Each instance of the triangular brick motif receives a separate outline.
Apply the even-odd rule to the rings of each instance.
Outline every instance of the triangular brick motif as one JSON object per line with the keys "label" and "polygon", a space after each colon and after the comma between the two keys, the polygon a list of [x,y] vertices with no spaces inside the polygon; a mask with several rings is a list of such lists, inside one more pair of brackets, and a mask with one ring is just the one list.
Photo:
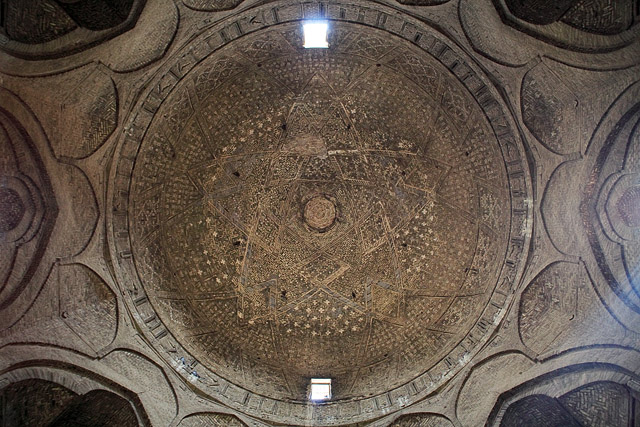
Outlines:
{"label": "triangular brick motif", "polygon": [[286,57],[278,58],[272,61],[265,62],[260,69],[265,76],[279,83],[294,95],[299,95],[317,72],[313,67],[312,61],[313,57],[313,53],[306,53],[303,62],[293,61],[291,57]]}
{"label": "triangular brick motif", "polygon": [[237,157],[233,157],[226,159],[221,162],[221,167],[228,176],[232,176],[234,180],[239,182],[246,186],[253,185],[262,185],[266,180],[268,173],[268,165],[263,154],[253,154]]}
{"label": "triangular brick motif", "polygon": [[388,200],[384,202],[384,208],[388,218],[390,227],[393,229],[406,222],[427,202],[428,198],[424,193],[413,189],[403,185],[395,186],[390,190],[397,194],[397,200]]}
{"label": "triangular brick motif", "polygon": [[333,181],[341,175],[333,158],[329,157],[325,158],[311,157],[307,161],[303,167],[300,175],[302,180],[327,181]]}
{"label": "triangular brick motif", "polygon": [[370,183],[350,182],[346,182],[345,186],[350,195],[349,204],[354,213],[355,221],[359,223],[369,215],[381,208],[381,206],[375,196],[378,191],[378,188],[374,188]]}
{"label": "triangular brick motif", "polygon": [[232,223],[246,233],[251,230],[251,226],[255,220],[257,211],[258,201],[255,191],[248,195],[241,187],[228,191],[215,194],[208,199],[208,203],[214,206],[218,210]]}
{"label": "triangular brick motif", "polygon": [[311,121],[317,130],[321,129],[325,121],[335,107],[334,100],[336,96],[333,90],[327,83],[324,77],[317,72],[308,82],[304,88],[303,95],[297,102],[303,105],[308,113]]}
{"label": "triangular brick motif", "polygon": [[444,178],[437,190],[437,194],[449,203],[454,206],[475,215],[479,207],[479,197],[477,189],[477,184],[474,180],[474,177],[468,174],[462,173],[452,169]]}
{"label": "triangular brick motif", "polygon": [[340,99],[348,89],[355,84],[362,75],[365,74],[370,65],[363,61],[358,61],[356,57],[350,57],[342,60],[339,65],[336,65],[323,72],[328,85],[333,89]]}
{"label": "triangular brick motif", "polygon": [[390,284],[383,282],[378,282],[370,285],[368,288],[369,296],[368,294],[371,309],[383,319],[390,321],[398,320],[400,316],[400,307],[402,300],[402,293],[397,290],[394,290]]}
{"label": "triangular brick motif", "polygon": [[276,58],[289,55],[295,53],[295,49],[280,34],[275,34],[271,33],[264,36],[253,41],[241,53],[255,63],[261,64],[261,61],[267,61]]}
{"label": "triangular brick motif", "polygon": [[380,36],[376,35],[356,35],[349,37],[350,40],[344,50],[350,53],[367,57],[374,59],[378,59],[394,49],[394,44],[387,38],[381,35]]}
{"label": "triangular brick motif", "polygon": [[360,224],[360,234],[362,241],[364,251],[369,252],[375,249],[379,245],[386,241],[386,219],[383,211],[377,205],[377,209],[363,221]]}
{"label": "triangular brick motif", "polygon": [[348,231],[346,235],[330,246],[325,251],[334,258],[341,261],[347,265],[359,263],[363,252],[363,248],[362,241],[358,232],[355,229]]}
{"label": "triangular brick motif", "polygon": [[403,179],[404,183],[409,186],[413,187],[426,192],[433,193],[440,183],[443,177],[449,169],[449,167],[432,159],[424,158],[415,158],[410,166],[410,170]]}
{"label": "triangular brick motif", "polygon": [[278,288],[276,280],[271,280],[254,285],[244,287],[242,293],[242,297],[238,299],[242,312],[241,322],[251,323],[270,314],[275,312],[278,304]]}
{"label": "triangular brick motif", "polygon": [[329,112],[326,116],[319,133],[325,142],[328,150],[353,150],[359,148],[358,137],[349,117],[340,103],[334,102],[328,108]]}
{"label": "triangular brick motif", "polygon": [[183,130],[182,137],[191,141],[188,147],[178,150],[174,150],[175,159],[174,161],[182,165],[186,172],[197,166],[204,163],[209,163],[214,161],[214,157],[210,150],[208,138],[202,130],[200,125],[197,120],[192,119],[187,124]]}
{"label": "triangular brick motif", "polygon": [[209,194],[239,185],[239,181],[234,177],[228,177],[216,161],[215,162],[202,164],[187,171],[187,174],[191,180],[203,194]]}
{"label": "triangular brick motif", "polygon": [[439,72],[436,65],[428,62],[412,53],[404,51],[400,51],[386,57],[386,64],[406,75],[423,88],[428,95],[435,101],[440,99],[440,81]]}
{"label": "triangular brick motif", "polygon": [[434,127],[434,131],[430,134],[429,139],[425,145],[423,151],[424,155],[448,165],[455,165],[466,157],[466,152],[457,141],[461,138],[462,130],[457,128],[451,123],[448,120],[444,114],[440,113],[435,120]]}
{"label": "triangular brick motif", "polygon": [[286,126],[283,148],[284,151],[290,151],[294,152],[297,150],[289,148],[290,142],[296,138],[307,136],[315,135],[317,132],[314,121],[304,105],[299,103],[295,103],[292,108],[286,120],[285,128]]}
{"label": "triangular brick motif", "polygon": [[366,278],[364,282],[368,285],[375,283],[383,283],[387,285],[390,290],[399,290],[399,276],[394,262],[396,255],[391,243],[388,238],[378,240],[378,244],[363,255],[362,260],[361,270]]}
{"label": "triangular brick motif", "polygon": [[204,103],[214,90],[229,78],[245,70],[246,66],[235,59],[227,56],[212,58],[204,63],[204,71],[193,77],[193,81],[198,99],[198,103]]}
{"label": "triangular brick motif", "polygon": [[277,244],[280,231],[280,220],[268,212],[262,211],[257,217],[257,223],[254,230],[255,236],[259,239],[262,244],[275,249]]}
{"label": "triangular brick motif", "polygon": [[309,278],[310,281],[318,286],[326,286],[336,279],[345,271],[350,267],[344,263],[326,254],[322,253],[317,257],[313,258],[309,263],[302,267],[302,274]]}
{"label": "triangular brick motif", "polygon": [[183,212],[187,208],[203,199],[203,194],[201,191],[185,173],[176,173],[176,178],[166,185],[164,185],[162,198],[173,200],[170,205],[165,205],[166,218],[170,218]]}

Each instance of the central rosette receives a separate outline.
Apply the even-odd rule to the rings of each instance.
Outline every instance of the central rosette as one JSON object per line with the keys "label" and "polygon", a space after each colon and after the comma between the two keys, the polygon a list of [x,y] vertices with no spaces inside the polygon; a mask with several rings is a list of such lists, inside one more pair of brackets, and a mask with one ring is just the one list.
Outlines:
{"label": "central rosette", "polygon": [[321,196],[315,196],[305,203],[303,216],[307,225],[318,232],[326,232],[334,223],[336,219],[336,205],[327,197],[323,195]]}

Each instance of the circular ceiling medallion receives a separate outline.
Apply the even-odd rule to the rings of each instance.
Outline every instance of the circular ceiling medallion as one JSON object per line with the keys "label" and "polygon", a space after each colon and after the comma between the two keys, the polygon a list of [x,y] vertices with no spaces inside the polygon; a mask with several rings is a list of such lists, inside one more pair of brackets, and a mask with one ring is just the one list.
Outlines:
{"label": "circular ceiling medallion", "polygon": [[336,206],[329,198],[323,195],[315,196],[308,200],[304,206],[304,211],[303,215],[305,223],[311,228],[320,232],[325,232],[333,225],[336,219]]}
{"label": "circular ceiling medallion", "polygon": [[[313,407],[312,417],[324,423],[342,422],[366,420],[401,408],[433,391],[468,362],[499,322],[523,267],[530,231],[530,185],[522,148],[501,101],[473,64],[436,32],[390,11],[333,3],[327,8],[310,10],[299,4],[276,3],[243,13],[222,26],[209,28],[183,49],[149,85],[122,140],[112,179],[112,249],[118,264],[119,281],[132,297],[128,302],[151,341],[178,372],[204,392],[248,414],[275,421],[307,420],[307,387],[311,377],[332,378],[333,400]],[[312,17],[321,12],[330,20],[329,49],[302,49],[302,19]],[[379,29],[361,24],[376,15]]]}

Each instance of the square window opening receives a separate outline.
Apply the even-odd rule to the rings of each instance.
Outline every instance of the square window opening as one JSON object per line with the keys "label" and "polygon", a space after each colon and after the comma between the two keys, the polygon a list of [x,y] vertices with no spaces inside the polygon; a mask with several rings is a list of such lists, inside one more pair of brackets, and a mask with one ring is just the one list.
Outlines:
{"label": "square window opening", "polygon": [[310,400],[315,401],[320,401],[329,400],[331,397],[331,379],[325,378],[311,378],[311,387]]}
{"label": "square window opening", "polygon": [[328,23],[325,21],[308,21],[303,24],[304,34],[304,48],[328,48],[327,33],[328,27]]}

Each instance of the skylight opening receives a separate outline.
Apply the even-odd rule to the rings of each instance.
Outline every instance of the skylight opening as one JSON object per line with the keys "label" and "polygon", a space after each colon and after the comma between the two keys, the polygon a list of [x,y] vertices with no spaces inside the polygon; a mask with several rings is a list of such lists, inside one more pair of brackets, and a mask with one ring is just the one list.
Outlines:
{"label": "skylight opening", "polygon": [[315,401],[320,401],[329,400],[331,397],[331,379],[327,378],[311,378],[311,387],[310,400]]}
{"label": "skylight opening", "polygon": [[308,21],[303,24],[304,34],[304,48],[328,48],[327,34],[328,26],[327,21]]}

